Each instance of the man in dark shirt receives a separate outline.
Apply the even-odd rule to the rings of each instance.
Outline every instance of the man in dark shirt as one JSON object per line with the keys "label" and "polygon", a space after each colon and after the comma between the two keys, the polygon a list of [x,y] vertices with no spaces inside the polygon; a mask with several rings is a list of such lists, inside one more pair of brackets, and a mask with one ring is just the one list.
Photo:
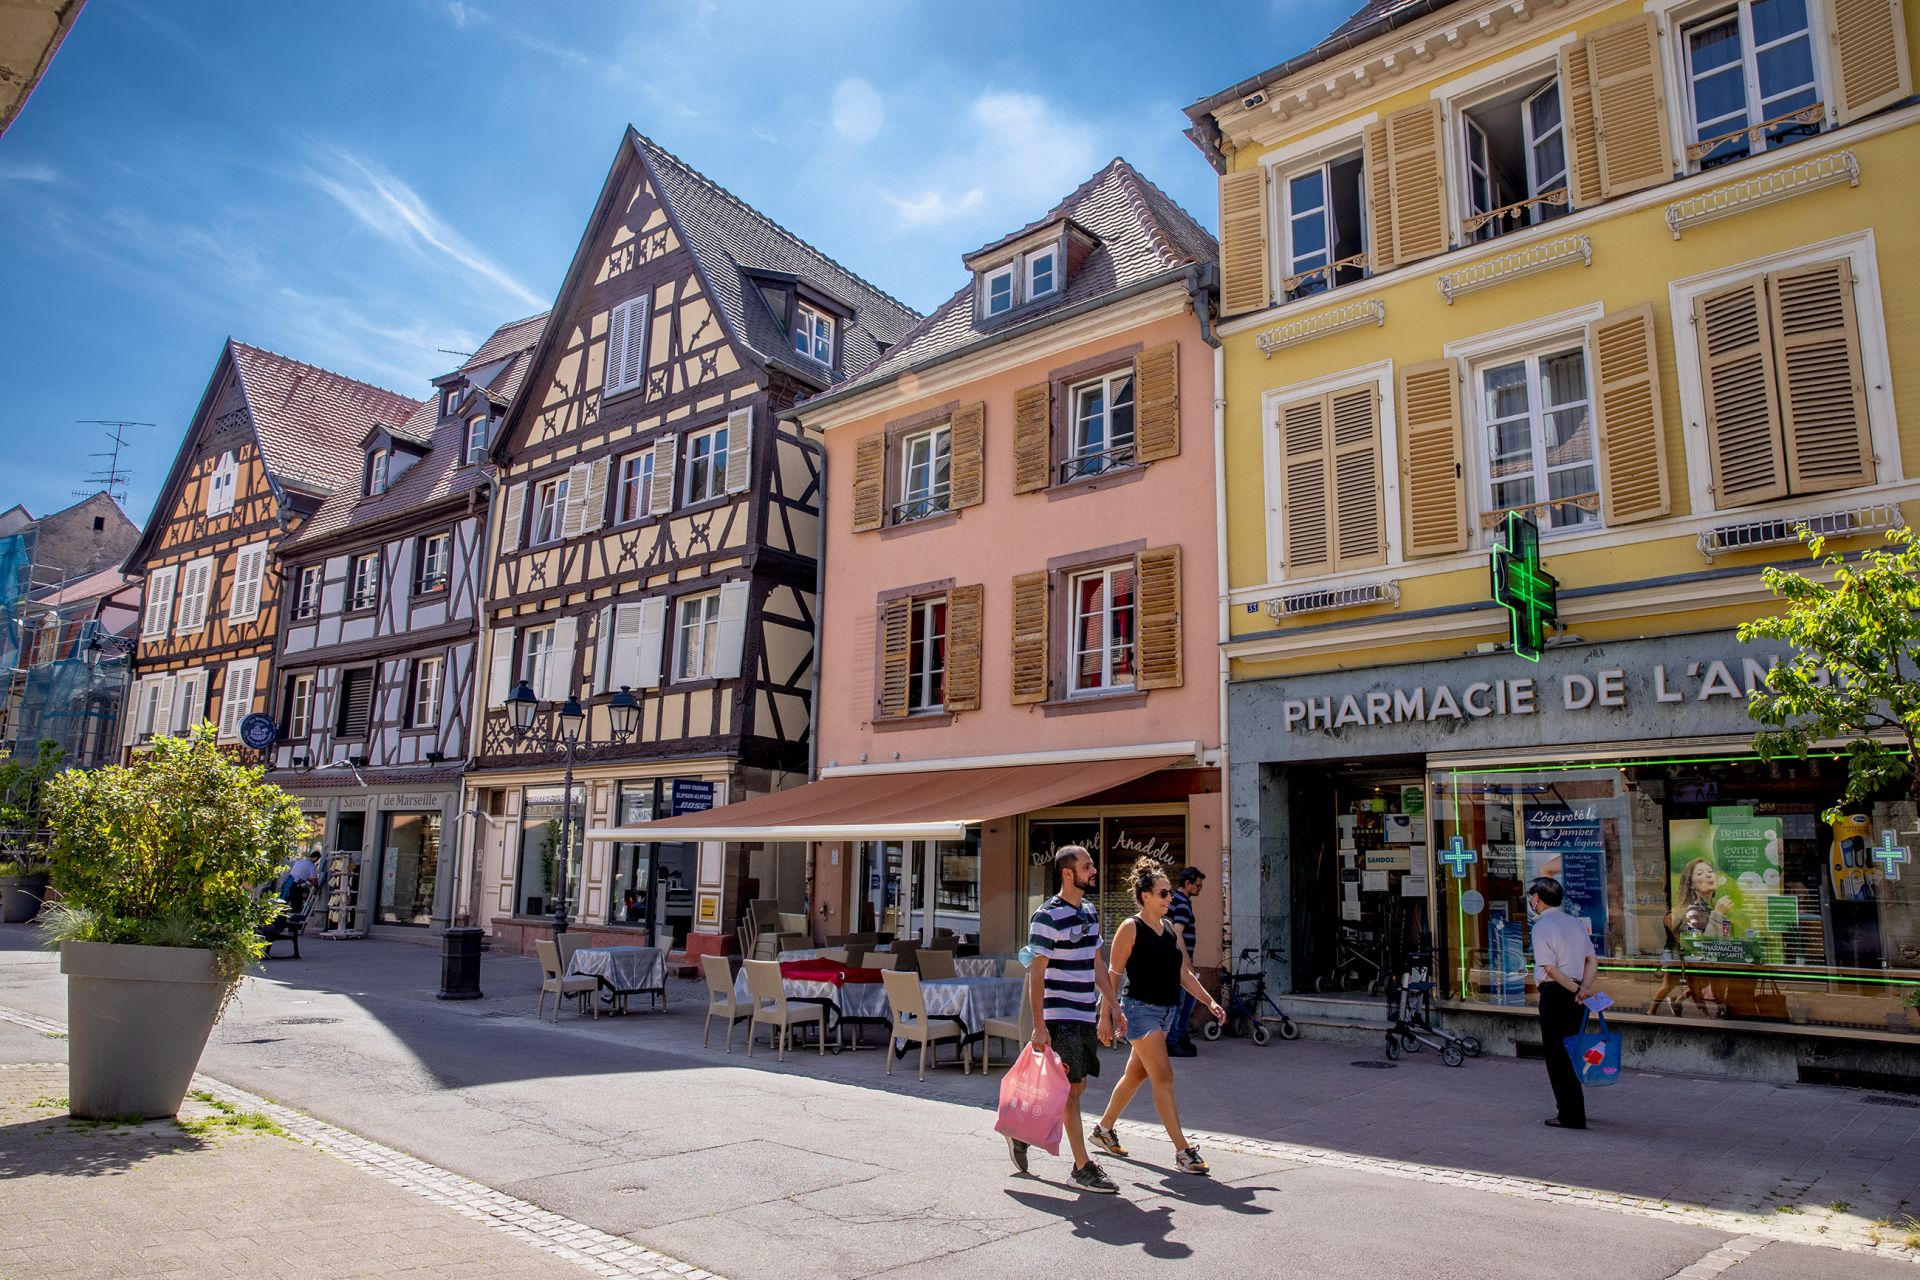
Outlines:
{"label": "man in dark shirt", "polygon": [[[1182,867],[1176,878],[1177,887],[1172,896],[1167,918],[1180,932],[1183,948],[1189,964],[1193,962],[1197,936],[1196,922],[1191,898],[1202,890],[1206,877],[1204,873],[1192,866]],[[1180,995],[1173,1022],[1167,1038],[1168,1057],[1197,1057],[1197,1050],[1190,1037],[1190,1021],[1197,1002],[1183,989]]]}

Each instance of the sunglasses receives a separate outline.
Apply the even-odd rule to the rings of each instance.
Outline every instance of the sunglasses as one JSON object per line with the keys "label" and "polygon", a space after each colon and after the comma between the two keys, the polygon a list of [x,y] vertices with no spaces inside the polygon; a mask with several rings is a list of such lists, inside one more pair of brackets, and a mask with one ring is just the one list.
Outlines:
{"label": "sunglasses", "polygon": [[1171,889],[1162,888],[1152,891],[1154,896],[1161,898],[1170,898],[1171,894]]}

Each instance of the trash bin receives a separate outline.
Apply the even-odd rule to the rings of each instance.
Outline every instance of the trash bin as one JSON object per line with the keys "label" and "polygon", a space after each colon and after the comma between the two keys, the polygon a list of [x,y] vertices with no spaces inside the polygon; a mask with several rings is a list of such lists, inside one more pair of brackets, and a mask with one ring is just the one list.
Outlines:
{"label": "trash bin", "polygon": [[476,927],[447,928],[443,934],[442,957],[443,964],[442,983],[438,998],[445,1000],[461,1000],[481,998],[483,994],[479,987],[479,971],[484,931]]}

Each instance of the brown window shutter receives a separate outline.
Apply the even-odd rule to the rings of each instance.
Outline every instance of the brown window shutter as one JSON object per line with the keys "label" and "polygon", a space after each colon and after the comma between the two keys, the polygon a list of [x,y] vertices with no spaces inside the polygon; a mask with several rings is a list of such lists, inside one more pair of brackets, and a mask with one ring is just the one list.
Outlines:
{"label": "brown window shutter", "polygon": [[1662,403],[1658,377],[1659,358],[1652,305],[1644,304],[1593,321],[1588,328],[1588,348],[1592,354],[1594,394],[1604,520],[1607,525],[1625,524],[1667,515],[1671,512]]}
{"label": "brown window shutter", "polygon": [[1281,437],[1283,567],[1289,577],[1328,571],[1332,568],[1333,536],[1327,476],[1326,397],[1320,396],[1281,408],[1277,421]]}
{"label": "brown window shutter", "polygon": [[880,608],[881,650],[880,654],[881,670],[879,705],[876,713],[878,718],[897,718],[907,716],[910,680],[911,598],[902,597],[883,603]]}
{"label": "brown window shutter", "polygon": [[1014,493],[1027,493],[1047,488],[1051,478],[1051,384],[1041,384],[1020,390],[1015,396]]}
{"label": "brown window shutter", "polygon": [[1707,431],[1716,507],[1726,508],[1783,496],[1788,492],[1764,277],[1757,277],[1697,297],[1694,317],[1705,388]]}
{"label": "brown window shutter", "polygon": [[1842,125],[1907,97],[1914,91],[1902,0],[1831,0],[1829,40],[1833,55],[1835,84],[1832,104]]}
{"label": "brown window shutter", "polygon": [[1262,310],[1271,303],[1266,177],[1263,165],[1222,176],[1219,182],[1221,214],[1221,299],[1223,312],[1230,315]]}
{"label": "brown window shutter", "polygon": [[1180,547],[1172,546],[1150,549],[1139,554],[1136,569],[1138,611],[1136,688],[1143,689],[1179,687],[1183,682],[1181,607],[1182,580]]}
{"label": "brown window shutter", "polygon": [[1383,476],[1379,449],[1378,396],[1376,385],[1369,384],[1328,395],[1328,412],[1335,539],[1335,568],[1344,570],[1381,563],[1385,557]]}
{"label": "brown window shutter", "polygon": [[1583,208],[1599,202],[1601,196],[1598,145],[1593,99],[1591,73],[1584,40],[1561,47],[1558,57],[1559,82],[1564,109],[1564,131],[1567,147],[1570,196],[1573,207]]}
{"label": "brown window shutter", "polygon": [[1016,705],[1043,702],[1048,697],[1049,675],[1048,631],[1050,575],[1044,570],[1014,576],[1012,596],[1012,660],[1011,701]]}
{"label": "brown window shutter", "polygon": [[1611,198],[1671,180],[1675,168],[1668,123],[1657,26],[1653,14],[1644,14],[1593,32],[1585,40],[1597,141],[1597,155],[1601,197]]}
{"label": "brown window shutter", "polygon": [[1365,129],[1363,160],[1367,200],[1366,250],[1370,272],[1377,274],[1396,266],[1392,243],[1392,186],[1385,124],[1376,122]]}
{"label": "brown window shutter", "polygon": [[948,598],[944,706],[948,712],[972,711],[980,708],[984,587],[978,583],[951,589]]}
{"label": "brown window shutter", "polygon": [[1789,486],[1794,493],[1818,493],[1870,484],[1875,478],[1850,261],[1843,259],[1770,274],[1768,278],[1769,304]]}
{"label": "brown window shutter", "polygon": [[1384,120],[1388,158],[1394,262],[1404,264],[1445,252],[1451,246],[1446,206],[1441,103],[1435,101],[1391,114]]}
{"label": "brown window shutter", "polygon": [[951,421],[951,492],[949,503],[951,510],[978,505],[984,501],[984,402],[976,402],[956,409]]}
{"label": "brown window shutter", "polygon": [[1459,384],[1452,360],[1406,366],[1400,373],[1402,479],[1406,517],[1405,554],[1421,556],[1464,550],[1469,545]]}
{"label": "brown window shutter", "polygon": [[1179,411],[1178,360],[1178,343],[1169,343],[1140,352],[1134,361],[1136,445],[1136,458],[1143,463],[1179,455],[1181,446]]}
{"label": "brown window shutter", "polygon": [[885,465],[886,445],[883,433],[873,433],[856,443],[853,488],[853,510],[852,527],[855,532],[879,529],[885,521]]}

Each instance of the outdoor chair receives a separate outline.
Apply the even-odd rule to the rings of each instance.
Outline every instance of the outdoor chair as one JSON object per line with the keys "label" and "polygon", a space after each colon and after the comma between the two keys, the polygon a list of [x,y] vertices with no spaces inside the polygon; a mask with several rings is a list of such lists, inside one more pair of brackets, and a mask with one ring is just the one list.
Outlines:
{"label": "outdoor chair", "polygon": [[896,939],[891,948],[893,954],[898,957],[896,966],[901,972],[917,971],[917,953],[919,946],[918,940],[906,939]]}
{"label": "outdoor chair", "polygon": [[830,960],[843,964],[849,964],[849,949],[844,947],[831,947],[821,950],[820,959]]}
{"label": "outdoor chair", "polygon": [[711,1022],[718,1016],[727,1019],[726,1052],[730,1054],[733,1031],[739,1021],[750,1019],[753,1013],[753,1003],[751,999],[743,1001],[737,999],[731,967],[724,956],[709,955],[701,957],[701,966],[708,994],[708,1006],[703,1031],[703,1047],[709,1047]]}
{"label": "outdoor chair", "polygon": [[292,948],[291,958],[301,959],[299,943],[315,902],[318,898],[311,885],[304,881],[295,881],[282,914],[259,932],[267,945],[261,959],[274,959],[272,952],[273,944],[282,940],[290,941]]}
{"label": "outdoor chair", "polygon": [[[571,977],[565,975],[560,963],[558,950],[553,941],[541,939],[534,942],[542,973],[541,990],[538,1016],[544,1016],[545,998],[550,992],[556,996],[554,1020],[557,1024],[561,1003],[569,996],[578,997],[589,996],[598,989],[599,979],[590,975]],[[598,1005],[592,1001],[593,1016],[597,1019]]]}
{"label": "outdoor chair", "polygon": [[[1032,1030],[1031,1010],[1028,999],[1028,986],[1023,981],[1019,1011],[1013,1020],[991,1018],[984,1020],[981,1049],[983,1073],[991,1071],[991,1048],[993,1040],[997,1038],[1010,1042],[1014,1047],[1012,1056],[1017,1057],[1023,1045],[1030,1039]],[[1007,977],[1025,977],[1024,967],[1017,960],[1008,962],[1009,967],[1020,967],[1020,973],[1006,973]]]}
{"label": "outdoor chair", "polygon": [[864,963],[870,953],[868,945],[864,944],[849,944],[844,949],[846,956],[845,963],[852,968],[867,967]]}
{"label": "outdoor chair", "polygon": [[953,951],[923,949],[918,952],[918,972],[923,980],[931,980],[956,977],[957,973]]}
{"label": "outdoor chair", "polygon": [[820,1054],[824,1057],[828,1007],[824,1004],[801,1003],[790,1005],[783,986],[778,962],[750,960],[745,962],[749,994],[753,1006],[749,1031],[748,1056],[752,1057],[757,1028],[763,1025],[769,1027],[781,1062],[791,1042],[793,1028],[817,1023]]}
{"label": "outdoor chair", "polygon": [[896,970],[900,958],[892,952],[872,952],[865,956],[862,967],[875,970],[884,971]]}
{"label": "outdoor chair", "polygon": [[[930,1018],[927,1013],[919,975],[886,970],[882,975],[893,1021],[887,1052],[886,1074],[891,1074],[894,1058],[894,1043],[902,1041],[919,1043],[918,1080],[924,1081],[929,1049],[939,1043],[952,1042],[965,1074],[970,1074],[970,1059],[963,1053],[964,1025],[959,1017],[943,1016]],[[951,1024],[950,1029],[936,1028],[936,1024]]]}
{"label": "outdoor chair", "polygon": [[557,949],[561,972],[566,975],[571,971],[574,954],[587,944],[588,940],[583,935],[572,932],[563,932],[555,936],[554,943]]}
{"label": "outdoor chair", "polygon": [[1005,961],[1002,967],[1002,977],[1011,978],[1025,979],[1027,972],[1026,966],[1016,957]]}

